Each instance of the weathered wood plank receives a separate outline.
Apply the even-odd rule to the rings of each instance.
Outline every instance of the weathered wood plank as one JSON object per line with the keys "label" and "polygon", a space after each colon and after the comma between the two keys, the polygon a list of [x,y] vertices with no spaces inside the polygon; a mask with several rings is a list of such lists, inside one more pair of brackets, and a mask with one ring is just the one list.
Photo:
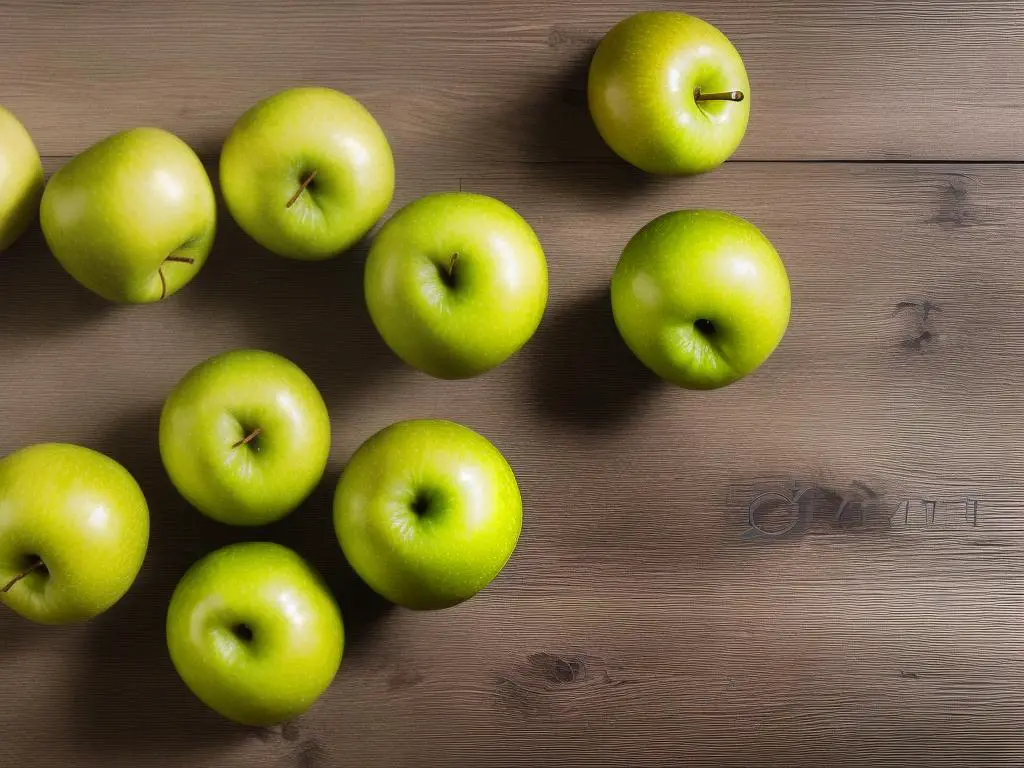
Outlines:
{"label": "weathered wood plank", "polygon": [[[259,2],[255,0],[183,0],[172,3],[132,3],[127,1],[7,0],[0,2],[0,101],[23,118],[46,155],[70,155],[112,131],[152,123],[177,132],[207,154],[215,154],[234,120],[259,97],[299,83],[338,86],[363,100],[378,117],[394,143],[401,173],[427,165],[473,170],[494,162],[610,159],[589,121],[584,94],[586,66],[595,43],[616,21],[637,10],[680,5],[637,0],[554,2],[531,0],[473,3],[456,0],[426,3],[379,0]],[[905,159],[1021,160],[1020,120],[1024,89],[1017,74],[1024,63],[1024,10],[1018,0],[883,0],[751,3],[740,0],[693,0],[685,9],[721,26],[745,56],[754,92],[752,124],[738,157],[748,159]]]}

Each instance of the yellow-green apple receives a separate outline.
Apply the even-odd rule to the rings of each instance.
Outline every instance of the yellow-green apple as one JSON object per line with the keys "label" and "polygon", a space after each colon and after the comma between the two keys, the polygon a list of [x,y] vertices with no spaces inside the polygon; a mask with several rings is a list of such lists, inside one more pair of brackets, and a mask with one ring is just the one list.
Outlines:
{"label": "yellow-green apple", "polygon": [[712,25],[696,17],[673,11],[641,12],[616,24],[600,43],[590,64],[588,94],[590,110],[601,137],[621,158],[645,171],[660,174],[682,175],[702,173],[721,165],[736,149],[744,136],[750,111],[750,88],[742,58],[727,37]]}
{"label": "yellow-green apple", "polygon": [[446,608],[472,597],[490,583],[505,565],[515,548],[522,527],[522,501],[513,470],[495,446],[473,430],[453,422],[437,420],[415,420],[396,423],[373,435],[357,450],[343,472],[334,498],[334,525],[342,549],[351,566],[370,587],[390,601],[414,609]]}
{"label": "yellow-green apple", "polygon": [[46,624],[61,624],[87,620],[109,609],[129,590],[142,566],[149,539],[149,512],[143,493],[129,472],[116,461],[96,451],[70,444],[42,443],[20,449],[0,461],[0,601],[30,620]]}
{"label": "yellow-green apple", "polygon": [[373,241],[365,268],[365,297],[372,320],[388,346],[408,364],[438,378],[455,379],[470,377],[490,370],[505,361],[529,340],[541,321],[548,295],[547,265],[540,242],[529,224],[512,208],[493,198],[469,192],[434,193],[408,204],[387,221]]}
{"label": "yellow-green apple", "polygon": [[342,617],[336,602],[318,573],[294,551],[275,543],[251,542],[229,545],[202,558],[187,571],[172,596],[166,622],[167,643],[172,662],[185,683],[202,702],[225,717],[247,725],[268,726],[297,717],[313,705],[334,679],[342,659],[344,640]]}
{"label": "yellow-green apple", "polygon": [[771,242],[752,224],[738,216],[718,211],[673,211],[650,222],[629,241],[614,272],[610,289],[615,322],[626,344],[642,362],[661,377],[685,388],[708,389],[724,386],[752,372],[762,364],[781,341],[789,322],[791,295],[786,269]]}
{"label": "yellow-green apple", "polygon": [[170,296],[192,280],[205,263],[216,233],[216,205],[212,185],[201,162],[189,146],[172,134],[158,128],[136,128],[108,137],[73,158],[50,179],[43,194],[40,211],[43,232],[50,249],[67,272],[86,287],[110,301],[125,303],[152,303]]}
{"label": "yellow-green apple", "polygon": [[320,260],[332,257],[356,244],[385,212],[393,195],[395,176],[393,157],[384,133],[370,112],[348,95],[323,87],[304,87],[282,91],[254,105],[238,120],[224,145],[220,161],[221,190],[230,213],[243,230],[264,247],[283,257],[306,260]]}
{"label": "yellow-green apple", "polygon": [[297,366],[285,358],[267,351],[242,349],[219,354],[196,366],[184,376],[165,401],[160,422],[160,452],[167,472],[180,493],[202,513],[221,522],[238,525],[262,525],[280,519],[298,507],[314,489],[323,475],[330,448],[330,419],[324,400],[312,380]]}
{"label": "yellow-green apple", "polygon": [[32,139],[26,129],[12,113],[0,106],[0,252],[4,251],[26,230],[37,213],[44,180],[44,172],[38,152]]}

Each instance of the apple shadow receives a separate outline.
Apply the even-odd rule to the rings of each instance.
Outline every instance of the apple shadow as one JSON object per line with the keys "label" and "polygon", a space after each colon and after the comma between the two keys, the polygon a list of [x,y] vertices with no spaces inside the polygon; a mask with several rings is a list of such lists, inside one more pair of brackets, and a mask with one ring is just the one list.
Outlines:
{"label": "apple shadow", "polygon": [[118,425],[89,445],[123,463],[141,485],[149,504],[151,521],[150,545],[144,566],[131,590],[112,609],[88,623],[87,654],[81,661],[81,672],[71,704],[74,714],[71,720],[79,728],[78,741],[101,754],[164,754],[169,764],[186,764],[188,753],[246,738],[251,732],[216,715],[195,698],[178,676],[166,652],[165,617],[172,591],[187,568],[204,554],[239,538],[235,531],[203,517],[178,495],[162,467],[158,447],[159,407],[128,414]]}
{"label": "apple shadow", "polygon": [[51,628],[38,625],[19,615],[8,607],[0,605],[0,655],[14,653],[22,648],[39,642],[42,633],[53,630]]}
{"label": "apple shadow", "polygon": [[625,426],[642,411],[654,393],[667,385],[638,361],[622,340],[614,323],[608,289],[602,286],[575,303],[557,309],[544,321],[531,344],[531,360],[538,368],[531,378],[536,387],[532,401],[538,405],[546,418],[562,421],[574,427],[597,433],[613,432]]}
{"label": "apple shadow", "polygon": [[[612,205],[624,196],[640,196],[657,183],[657,178],[638,169],[618,157],[602,139],[590,115],[587,93],[589,65],[597,45],[597,40],[572,53],[566,64],[557,71],[551,84],[535,90],[527,104],[516,104],[514,120],[527,119],[523,130],[524,154],[532,161],[526,165],[527,173],[536,174],[545,185],[557,188],[560,193]],[[585,173],[576,172],[585,168]]]}
{"label": "apple shadow", "polygon": [[0,304],[0,328],[4,328],[0,340],[0,356],[25,344],[35,344],[68,328],[85,325],[102,316],[113,306],[83,287],[67,274],[48,249],[37,221],[9,249],[0,255],[0,283],[8,287]]}
{"label": "apple shadow", "polygon": [[282,520],[262,530],[266,539],[288,546],[306,558],[319,572],[337,599],[344,621],[346,654],[360,650],[371,635],[374,625],[397,607],[377,594],[361,580],[346,560],[337,539],[333,524],[333,496],[338,477],[328,471],[320,485],[300,508]]}
{"label": "apple shadow", "polygon": [[366,241],[332,259],[319,262],[301,262],[276,256],[248,237],[231,218],[221,201],[216,242],[208,262],[195,280],[177,295],[182,304],[200,315],[232,314],[248,344],[286,356],[304,370],[317,384],[329,407],[377,384],[391,370],[399,369],[400,361],[385,345],[368,316],[363,293],[363,268],[368,247]]}

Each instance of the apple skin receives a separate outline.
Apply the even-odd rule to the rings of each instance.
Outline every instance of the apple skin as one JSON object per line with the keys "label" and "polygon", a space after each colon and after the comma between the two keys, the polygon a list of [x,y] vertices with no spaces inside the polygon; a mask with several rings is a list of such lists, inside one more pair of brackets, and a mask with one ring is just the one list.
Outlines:
{"label": "apple skin", "polygon": [[641,229],[628,243],[612,276],[611,293],[614,320],[626,344],[645,365],[663,378],[687,389],[709,389],[724,386],[756,370],[769,356],[784,336],[790,316],[790,286],[786,270],[773,245],[754,225],[737,216],[719,211],[676,211],[660,216]]}
{"label": "apple skin", "polygon": [[[703,20],[677,11],[641,12],[616,24],[600,43],[591,62],[588,83],[588,98],[591,114],[601,136],[617,155],[640,169],[654,174],[687,175],[708,172],[723,163],[740,145],[746,130],[750,109],[750,87],[742,58],[725,35]],[[743,93],[743,101],[696,101],[695,88],[705,94],[738,91]]]}
{"label": "apple skin", "polygon": [[[300,260],[324,260],[350,248],[368,233],[390,204],[395,186],[394,160],[386,136],[369,111],[353,98],[329,88],[307,87],[284,90],[254,105],[236,123],[222,149],[220,164],[221,191],[233,219],[256,241],[277,255]],[[288,203],[313,171],[317,175],[289,208]]]}
{"label": "apple skin", "polygon": [[[217,355],[191,369],[173,390],[164,405],[160,423],[160,451],[167,472],[179,492],[203,514],[226,524],[256,526],[279,520],[299,506],[319,483],[327,462],[331,441],[329,412],[313,381],[297,366],[282,356],[259,350],[234,350]],[[259,428],[259,434],[248,443],[238,444]]]}
{"label": "apple skin", "polygon": [[448,608],[477,594],[495,578],[513,553],[522,527],[522,502],[515,475],[502,454],[485,438],[465,426],[443,420],[411,420],[390,425],[367,440],[354,454],[341,477],[334,499],[334,525],[342,549],[351,566],[372,589],[393,603],[418,610]]}
{"label": "apple skin", "polygon": [[44,172],[37,149],[29,133],[12,113],[0,106],[0,252],[6,250],[28,227],[36,216],[44,182]]}
{"label": "apple skin", "polygon": [[439,379],[460,379],[478,375],[501,364],[531,339],[543,316],[548,294],[548,273],[543,249],[532,228],[514,209],[491,197],[465,192],[431,194],[408,204],[387,221],[373,241],[365,268],[364,287],[368,310],[375,325],[387,345],[408,364]]}
{"label": "apple skin", "polygon": [[0,585],[5,585],[40,559],[44,567],[30,572],[0,596],[0,601],[30,620],[45,624],[63,624],[88,620],[111,608],[130,589],[145,559],[149,536],[149,514],[145,496],[129,472],[116,461],[90,449],[70,444],[44,443],[27,446],[0,460]]}
{"label": "apple skin", "polygon": [[173,665],[192,692],[208,706],[228,719],[251,726],[270,726],[296,717],[313,705],[335,678],[343,656],[344,634],[341,611],[318,573],[294,551],[275,543],[251,542],[230,545],[205,556],[189,569],[176,588],[169,606],[166,625],[167,646]]}
{"label": "apple skin", "polygon": [[42,230],[50,249],[68,273],[86,287],[109,301],[134,304],[153,303],[174,294],[194,278],[207,259],[216,232],[216,204],[213,189],[202,163],[190,147],[170,132],[144,126],[110,136],[73,158],[50,179],[43,194],[40,211]]}

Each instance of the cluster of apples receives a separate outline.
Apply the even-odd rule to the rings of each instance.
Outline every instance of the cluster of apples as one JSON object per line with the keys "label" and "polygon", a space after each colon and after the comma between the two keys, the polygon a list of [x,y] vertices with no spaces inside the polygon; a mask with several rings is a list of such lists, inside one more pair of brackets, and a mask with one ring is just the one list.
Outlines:
{"label": "cluster of apples", "polygon": [[[166,131],[145,127],[113,135],[76,156],[46,183],[35,144],[15,118],[0,108],[0,249],[9,246],[39,212],[44,237],[58,261],[81,284],[113,302],[146,303],[167,299],[195,278],[214,245],[217,201],[203,164],[188,146]],[[452,422],[416,420],[397,423],[368,438],[347,463],[334,496],[334,525],[343,554],[363,580],[390,601],[415,609],[445,608],[474,596],[494,579],[514,551],[522,527],[522,501],[514,472],[496,447],[474,431]],[[425,373],[450,380],[474,376],[499,366],[530,339],[542,319],[549,289],[542,245],[528,223],[507,205],[490,197],[460,192],[431,194],[400,209],[374,236],[363,277],[366,303],[375,326],[396,355]],[[201,558],[181,579],[167,611],[167,642],[173,664],[192,691],[214,710],[245,724],[272,724],[303,713],[331,683],[341,662],[345,634],[339,608],[321,578],[302,557],[281,545],[266,542],[233,544]],[[655,373],[686,388],[709,389],[733,382],[760,366],[780,342],[789,320],[790,292],[786,271],[774,248],[753,224],[723,211],[670,212],[651,221],[628,242],[611,279],[611,300],[616,323],[627,345]],[[160,455],[174,486],[198,511],[225,524],[256,526],[276,521],[299,507],[323,478],[331,442],[329,410],[312,380],[288,359],[260,350],[230,350],[195,366],[167,396],[159,425]],[[269,97],[242,115],[220,153],[220,185],[229,213],[253,239],[280,256],[308,260],[331,258],[354,245],[372,229],[393,199],[395,165],[384,133],[367,109],[346,95],[325,88],[297,88]],[[0,601],[36,622],[59,623],[89,619],[111,607],[130,588],[142,565],[149,539],[149,512],[143,492],[124,466],[81,446],[42,443],[24,448],[0,460]],[[651,173],[688,174],[709,171],[723,162],[741,142],[749,115],[749,86],[741,58],[726,37],[710,24],[679,12],[640,13],[613,27],[592,60],[588,90],[591,113],[604,140],[624,159]]]}

